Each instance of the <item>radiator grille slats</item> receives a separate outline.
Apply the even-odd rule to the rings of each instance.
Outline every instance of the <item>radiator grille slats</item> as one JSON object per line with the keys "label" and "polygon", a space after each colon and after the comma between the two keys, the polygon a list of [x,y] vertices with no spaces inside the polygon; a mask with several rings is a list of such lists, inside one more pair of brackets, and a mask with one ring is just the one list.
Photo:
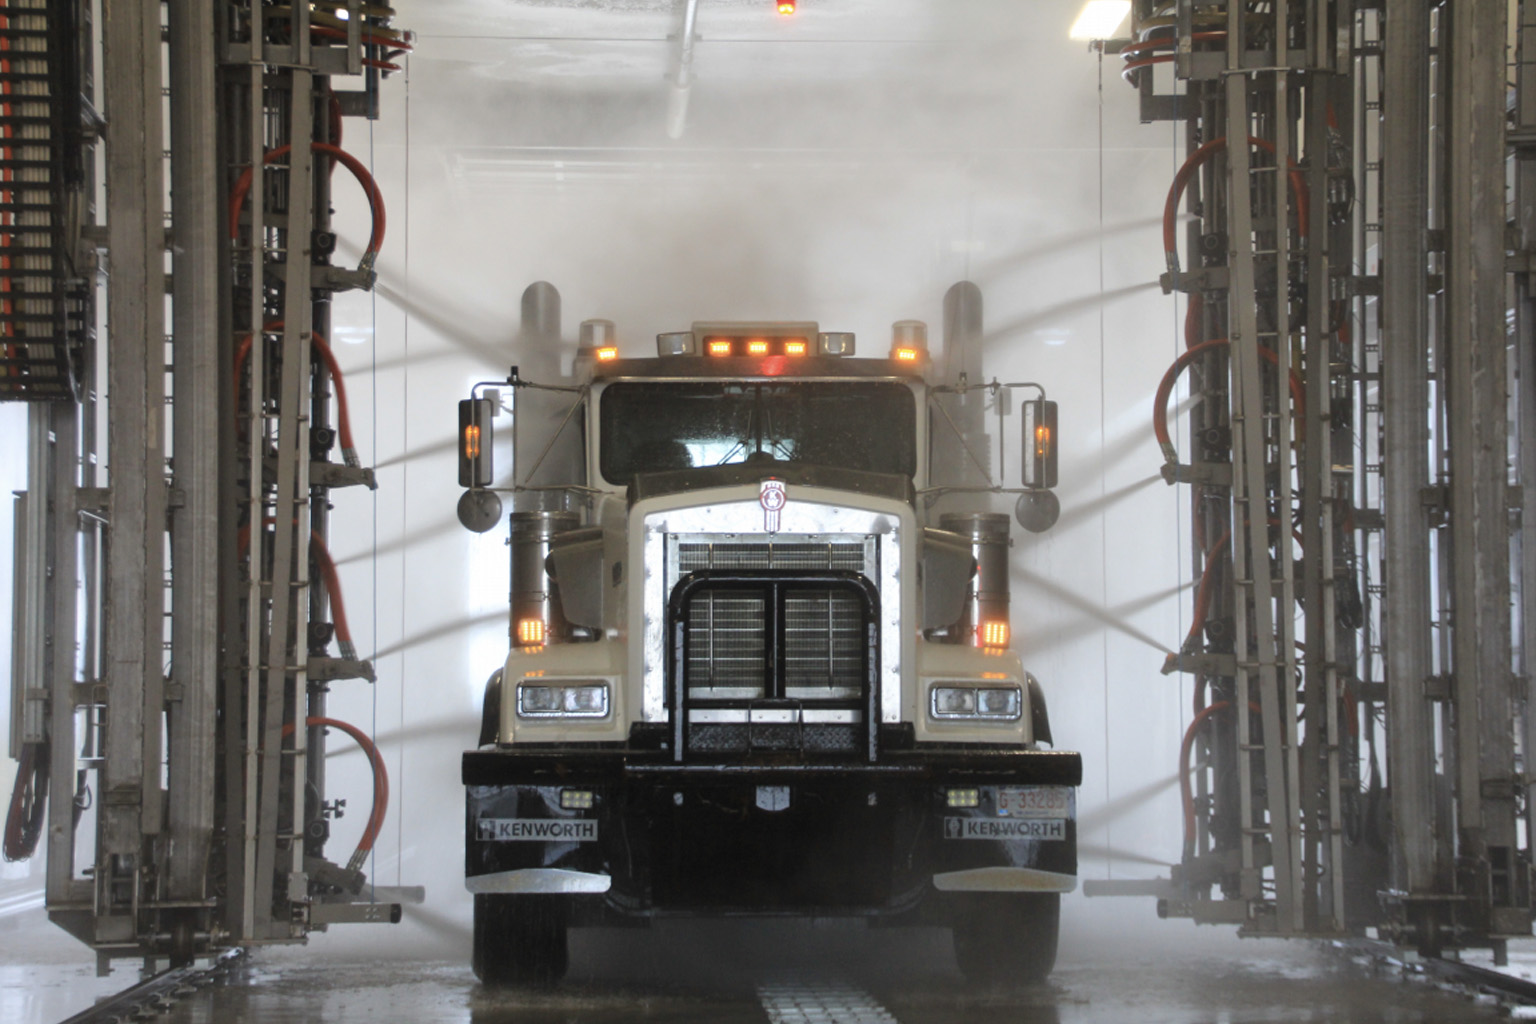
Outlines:
{"label": "radiator grille slats", "polygon": [[763,595],[724,591],[703,591],[690,601],[686,667],[690,698],[751,699],[766,696],[766,640],[763,628],[765,609]]}
{"label": "radiator grille slats", "polygon": [[845,591],[790,593],[785,601],[785,696],[792,699],[852,699],[861,693],[863,616],[858,597]]}
{"label": "radiator grille slats", "polygon": [[[780,696],[796,700],[851,700],[863,693],[864,620],[859,597],[844,590],[793,590],[784,595],[782,661],[784,689]],[[770,696],[765,599],[760,593],[705,588],[690,600],[685,667],[689,700],[752,700]],[[715,570],[853,571],[878,579],[875,537],[856,535],[779,540],[767,535],[757,539],[693,537],[674,537],[669,547],[669,586],[690,573]]]}

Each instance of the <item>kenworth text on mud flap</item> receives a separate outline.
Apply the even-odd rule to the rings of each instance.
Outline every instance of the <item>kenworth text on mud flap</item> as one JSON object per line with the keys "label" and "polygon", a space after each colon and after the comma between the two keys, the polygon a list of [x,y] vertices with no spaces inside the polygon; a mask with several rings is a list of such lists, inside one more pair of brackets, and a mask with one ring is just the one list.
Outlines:
{"label": "kenworth text on mud flap", "polygon": [[[502,522],[501,491],[510,491],[511,653],[487,683],[479,746],[462,757],[467,796],[466,885],[474,895],[474,970],[487,984],[549,983],[565,973],[568,927],[645,922],[660,915],[866,916],[871,923],[947,925],[964,973],[983,982],[1040,980],[1055,963],[1060,894],[1076,888],[1075,788],[1082,778],[1079,754],[1053,749],[1043,691],[1009,644],[1009,516],[988,510],[994,501],[1015,500],[1019,522],[1038,532],[1056,521],[1056,408],[1038,384],[983,382],[978,363],[981,293],[967,282],[949,290],[941,373],[920,321],[900,321],[879,358],[854,358],[854,337],[807,322],[713,322],[658,336],[655,358],[622,356],[610,321],[584,321],[568,374],[558,378],[559,294],[542,282],[523,295],[523,343],[557,380],[521,375],[476,386],[459,411],[460,520],[481,533]],[[515,456],[509,484],[496,487],[491,459],[498,410]],[[1012,486],[1003,487],[1004,431],[1022,440]]]}

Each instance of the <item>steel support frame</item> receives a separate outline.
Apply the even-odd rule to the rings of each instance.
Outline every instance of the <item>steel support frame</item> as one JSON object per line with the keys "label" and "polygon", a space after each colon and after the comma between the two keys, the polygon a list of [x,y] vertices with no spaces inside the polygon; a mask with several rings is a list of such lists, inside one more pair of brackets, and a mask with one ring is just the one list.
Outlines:
{"label": "steel support frame", "polygon": [[166,481],[165,477],[164,180],[162,171],[161,48],[160,3],[145,0],[104,4],[104,83],[112,134],[107,145],[107,217],[110,274],[108,288],[110,429],[109,448],[111,543],[107,566],[106,677],[108,704],[95,877],[97,888],[96,940],[101,943],[135,942],[137,910],[145,896],[147,839],[161,832],[163,804],[160,776],[164,691]]}
{"label": "steel support frame", "polygon": [[215,819],[215,791],[209,771],[216,753],[219,622],[219,436],[227,427],[228,346],[220,344],[219,320],[220,188],[216,151],[215,30],[212,6],[195,0],[170,0],[168,9],[170,82],[173,273],[172,357],[174,400],[172,481],[176,498],[171,519],[173,699],[169,702],[168,783],[171,792],[166,872],[169,899],[195,904],[208,898],[207,873]]}
{"label": "steel support frame", "polygon": [[1382,510],[1384,514],[1382,649],[1386,688],[1387,763],[1397,855],[1393,884],[1410,901],[1434,898],[1448,867],[1439,863],[1435,833],[1445,825],[1436,818],[1437,748],[1428,685],[1433,673],[1430,532],[1425,496],[1431,486],[1428,287],[1430,8],[1419,0],[1386,0],[1383,48],[1392,58],[1383,62],[1385,107],[1381,119],[1381,159],[1380,370],[1382,425]]}
{"label": "steel support frame", "polygon": [[1463,892],[1489,909],[1487,921],[1478,922],[1494,937],[1530,931],[1529,885],[1517,850],[1514,724],[1516,707],[1511,658],[1511,571],[1508,508],[1508,478],[1505,217],[1505,50],[1507,6],[1499,0],[1458,0],[1451,8],[1449,131],[1446,282],[1448,334],[1446,395],[1449,429],[1453,640],[1452,691],[1458,752],[1456,790]]}
{"label": "steel support frame", "polygon": [[1536,145],[1536,2],[1521,0],[1517,5],[1515,69],[1516,97],[1513,127],[1521,144],[1516,146],[1514,210],[1512,218],[1516,233],[1516,250],[1526,261],[1515,277],[1515,362],[1517,378],[1516,440],[1520,487],[1518,639],[1521,656],[1519,668],[1523,684],[1520,694],[1525,708],[1521,746],[1525,775],[1525,816],[1527,837],[1536,836],[1536,772],[1531,769],[1536,745],[1536,655],[1536,286],[1535,267],[1529,262],[1536,249]]}

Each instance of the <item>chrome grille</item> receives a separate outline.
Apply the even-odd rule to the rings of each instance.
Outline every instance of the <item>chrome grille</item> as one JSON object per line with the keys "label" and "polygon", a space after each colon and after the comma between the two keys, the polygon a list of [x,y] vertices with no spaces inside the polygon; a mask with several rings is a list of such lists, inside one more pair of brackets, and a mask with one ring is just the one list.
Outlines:
{"label": "chrome grille", "polygon": [[[864,693],[864,618],[859,597],[844,590],[793,590],[784,596],[783,697],[796,700],[852,700]],[[686,673],[689,699],[756,699],[768,696],[766,616],[763,595],[749,591],[707,588],[694,595],[689,604]],[[753,538],[692,535],[668,537],[668,590],[689,573],[712,570],[852,571],[878,580],[878,538],[870,535],[778,536],[764,534]]]}
{"label": "chrome grille", "polygon": [[785,697],[792,699],[852,699],[860,695],[862,683],[863,617],[859,599],[846,591],[808,592],[788,594],[785,604]]}
{"label": "chrome grille", "polygon": [[751,542],[732,541],[678,540],[673,581],[683,574],[707,569],[751,569],[755,570],[788,569],[810,570],[828,569],[870,573],[868,547],[870,538],[859,536],[842,537],[819,541],[796,541],[777,543],[765,535],[764,540]]}
{"label": "chrome grille", "polygon": [[764,598],[761,594],[705,590],[690,601],[686,667],[690,698],[753,699],[765,696],[765,638],[763,626],[765,618]]}

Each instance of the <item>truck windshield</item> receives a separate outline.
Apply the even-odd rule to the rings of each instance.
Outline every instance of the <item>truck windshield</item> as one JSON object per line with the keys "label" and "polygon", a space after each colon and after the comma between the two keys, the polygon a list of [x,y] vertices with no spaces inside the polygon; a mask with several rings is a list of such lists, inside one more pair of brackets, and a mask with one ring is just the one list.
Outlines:
{"label": "truck windshield", "polygon": [[789,462],[911,476],[916,469],[915,402],[912,391],[901,383],[860,381],[716,381],[616,382],[602,392],[600,407],[601,472],[609,483],[626,484],[635,474],[744,463]]}

